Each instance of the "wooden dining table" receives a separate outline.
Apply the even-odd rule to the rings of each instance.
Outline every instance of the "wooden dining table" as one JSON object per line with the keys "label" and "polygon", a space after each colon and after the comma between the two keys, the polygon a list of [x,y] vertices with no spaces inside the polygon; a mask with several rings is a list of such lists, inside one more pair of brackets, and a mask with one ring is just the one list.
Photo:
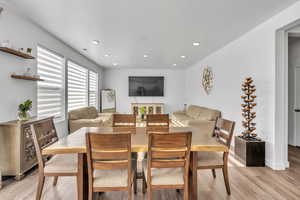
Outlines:
{"label": "wooden dining table", "polygon": [[[80,174],[79,179],[80,186],[78,189],[78,200],[88,200],[88,180],[86,156],[86,141],[85,137],[86,133],[97,133],[101,134],[110,133],[132,132],[131,143],[131,152],[148,152],[148,140],[147,131],[157,131],[155,130],[150,130],[145,127],[127,128],[101,127],[84,127],[69,135],[65,137],[60,139],[56,142],[42,150],[42,155],[69,154],[78,154],[78,169]],[[185,132],[189,131],[192,132],[191,153],[190,161],[189,180],[189,199],[197,200],[198,198],[197,189],[198,191],[197,176],[197,167],[198,159],[197,152],[201,151],[205,151],[228,152],[228,147],[218,142],[216,138],[212,137],[212,130],[208,132],[202,128],[196,127],[170,127],[167,131],[172,133],[181,132]]]}

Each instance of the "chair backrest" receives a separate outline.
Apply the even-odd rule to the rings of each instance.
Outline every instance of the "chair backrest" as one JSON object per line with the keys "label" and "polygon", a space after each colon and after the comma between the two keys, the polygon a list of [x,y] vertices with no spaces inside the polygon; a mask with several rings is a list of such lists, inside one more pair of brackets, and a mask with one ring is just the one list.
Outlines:
{"label": "chair backrest", "polygon": [[146,121],[146,126],[149,127],[169,127],[169,115],[167,114],[149,114],[148,116],[147,114]]}
{"label": "chair backrest", "polygon": [[103,170],[124,169],[128,169],[128,181],[131,181],[131,133],[116,133],[112,134],[100,133],[86,133],[87,156],[89,176],[89,180],[93,181],[93,176],[94,170]]}
{"label": "chair backrest", "polygon": [[216,123],[215,132],[214,131],[214,136],[218,138],[220,142],[224,144],[229,147],[230,147],[235,125],[235,122],[233,121],[228,120],[219,118]]}
{"label": "chair backrest", "polygon": [[44,160],[42,154],[42,150],[57,141],[58,141],[58,137],[57,134],[53,120],[53,118],[48,118],[34,123],[29,126],[31,126],[31,130],[34,143],[37,157],[39,165],[42,169],[44,166]]}
{"label": "chair backrest", "polygon": [[[170,133],[159,133],[149,132],[148,151],[148,161],[147,166],[148,170],[147,179],[151,181],[151,168],[184,168],[186,176],[187,176],[189,168],[191,142],[192,132]],[[187,177],[183,177],[186,182]]]}
{"label": "chair backrest", "polygon": [[114,114],[113,117],[113,127],[136,127],[136,116],[133,114]]}

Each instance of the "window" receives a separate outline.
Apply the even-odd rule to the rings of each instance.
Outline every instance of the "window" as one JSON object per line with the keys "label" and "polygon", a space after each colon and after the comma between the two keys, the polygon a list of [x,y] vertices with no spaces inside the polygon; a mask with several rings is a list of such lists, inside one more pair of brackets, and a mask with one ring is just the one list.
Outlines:
{"label": "window", "polygon": [[37,51],[37,72],[45,81],[38,82],[38,92],[37,97],[38,117],[43,117],[54,116],[56,120],[65,120],[65,88],[65,71],[64,67],[65,63],[64,57],[42,47],[38,46]]}
{"label": "window", "polygon": [[68,83],[68,111],[88,106],[88,70],[85,68],[71,61],[68,61],[68,74],[67,72],[68,79],[67,77]]}
{"label": "window", "polygon": [[98,73],[92,72],[94,71],[89,71],[89,106],[95,106],[93,107],[98,108]]}

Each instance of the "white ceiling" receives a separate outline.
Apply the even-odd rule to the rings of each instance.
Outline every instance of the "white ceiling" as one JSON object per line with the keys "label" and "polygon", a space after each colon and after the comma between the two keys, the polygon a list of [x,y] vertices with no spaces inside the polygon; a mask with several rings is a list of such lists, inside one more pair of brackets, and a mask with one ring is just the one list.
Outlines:
{"label": "white ceiling", "polygon": [[[117,63],[119,68],[161,68],[172,67],[175,62],[178,68],[188,67],[214,51],[240,36],[258,24],[299,0],[146,0],[39,0],[10,0],[15,7],[26,15],[34,22],[82,53],[100,65],[106,67],[115,67],[112,63]],[[90,42],[95,39],[100,40],[100,45],[94,45]],[[191,44],[198,41],[201,45],[196,47]],[[184,60],[180,55],[186,55]],[[84,53],[83,48],[89,50]],[[107,53],[110,57],[104,57]],[[145,53],[148,57],[144,58]]]}

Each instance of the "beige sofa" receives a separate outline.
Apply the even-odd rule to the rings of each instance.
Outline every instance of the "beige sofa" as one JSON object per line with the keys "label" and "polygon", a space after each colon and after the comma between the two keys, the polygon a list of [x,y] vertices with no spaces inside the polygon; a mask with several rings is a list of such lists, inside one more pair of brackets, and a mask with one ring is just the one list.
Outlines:
{"label": "beige sofa", "polygon": [[186,111],[186,112],[181,111],[172,113],[172,121],[177,125],[186,127],[187,126],[199,126],[203,127],[207,126],[211,128],[214,128],[217,118],[221,117],[221,113],[220,111],[204,107],[197,106],[193,105],[189,105]]}
{"label": "beige sofa", "polygon": [[113,113],[98,113],[98,112],[95,107],[84,107],[86,108],[82,108],[70,111],[68,114],[69,126],[69,133],[72,133],[77,130],[83,127],[97,127],[108,126],[106,127],[112,126],[112,121]]}

